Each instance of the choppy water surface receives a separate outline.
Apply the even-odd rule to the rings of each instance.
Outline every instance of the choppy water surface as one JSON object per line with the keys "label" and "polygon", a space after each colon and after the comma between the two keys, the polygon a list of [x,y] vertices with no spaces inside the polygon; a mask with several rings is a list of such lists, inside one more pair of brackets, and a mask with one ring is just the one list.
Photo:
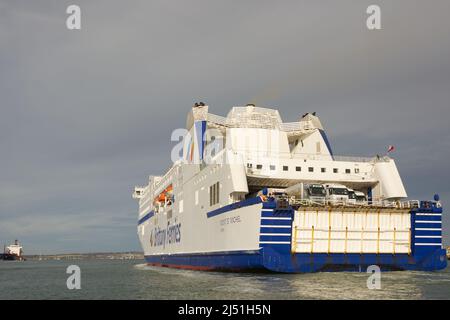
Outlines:
{"label": "choppy water surface", "polygon": [[[413,272],[407,271],[382,273],[381,290],[369,290],[366,284],[368,273],[348,273],[280,274],[257,274],[190,271],[151,267],[146,266],[142,261],[92,260],[81,260],[79,261],[46,261],[0,262],[0,299],[450,299],[450,268],[437,272]],[[77,264],[81,269],[81,290],[68,290],[66,286],[66,268],[72,264]]]}

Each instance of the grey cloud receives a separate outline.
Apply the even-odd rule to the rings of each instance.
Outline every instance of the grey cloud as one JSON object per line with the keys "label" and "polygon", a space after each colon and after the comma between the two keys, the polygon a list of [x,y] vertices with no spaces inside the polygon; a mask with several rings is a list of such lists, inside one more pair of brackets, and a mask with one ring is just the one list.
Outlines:
{"label": "grey cloud", "polygon": [[[170,140],[171,129],[185,126],[185,116],[193,102],[203,100],[209,104],[212,112],[225,115],[231,106],[253,101],[263,106],[278,106],[284,121],[293,121],[306,111],[317,111],[328,132],[334,151],[339,154],[370,155],[383,152],[389,143],[397,146],[395,157],[409,193],[412,198],[428,198],[439,191],[445,204],[450,196],[448,164],[450,129],[447,123],[450,115],[450,24],[446,16],[450,8],[449,1],[377,1],[382,9],[382,31],[370,32],[365,27],[365,10],[371,1],[245,1],[238,4],[224,1],[77,1],[82,9],[82,31],[65,30],[65,9],[72,1],[45,1],[0,1],[0,153],[0,242],[8,242],[17,237],[23,241],[28,251],[104,251],[139,249],[135,230],[137,205],[130,197],[132,186],[144,183],[148,174],[162,172],[167,166],[173,144]],[[450,221],[446,215],[445,228],[450,228]]]}

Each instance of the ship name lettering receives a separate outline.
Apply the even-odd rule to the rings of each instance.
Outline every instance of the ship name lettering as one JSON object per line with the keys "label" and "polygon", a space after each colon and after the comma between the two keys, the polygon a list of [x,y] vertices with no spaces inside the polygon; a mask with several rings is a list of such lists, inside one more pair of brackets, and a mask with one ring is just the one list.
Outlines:
{"label": "ship name lettering", "polygon": [[181,223],[176,223],[171,226],[169,221],[167,228],[161,230],[158,226],[151,232],[150,239],[150,246],[163,246],[165,249],[166,244],[181,243]]}
{"label": "ship name lettering", "polygon": [[235,223],[240,223],[241,221],[241,219],[239,215],[238,216],[228,217],[224,219],[220,220],[220,225],[222,226]]}

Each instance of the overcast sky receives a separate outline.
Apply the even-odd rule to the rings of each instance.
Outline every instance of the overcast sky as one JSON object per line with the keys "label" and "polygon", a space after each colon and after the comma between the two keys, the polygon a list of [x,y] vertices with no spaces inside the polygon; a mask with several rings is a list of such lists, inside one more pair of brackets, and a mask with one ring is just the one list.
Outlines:
{"label": "overcast sky", "polygon": [[[415,199],[431,199],[434,193],[440,193],[444,205],[450,203],[450,125],[450,38],[450,1],[363,1],[260,1],[191,0],[183,1],[47,1],[0,1],[0,244],[19,238],[28,253],[79,252],[141,250],[136,236],[137,204],[131,197],[133,186],[145,183],[149,174],[160,174],[167,168],[173,143],[169,140],[172,129],[184,126],[186,114],[195,101],[205,101],[213,113],[225,115],[232,106],[253,102],[260,106],[277,107],[285,121],[296,121],[302,113],[316,111],[326,129],[335,153],[345,155],[372,155],[384,152],[389,144],[396,145],[395,158],[409,196]],[[372,3],[380,4],[382,12],[382,30],[370,31],[366,28],[366,7]],[[71,4],[80,5],[82,12],[82,29],[74,32],[66,29],[66,7]],[[444,228],[450,228],[450,216],[444,212]]]}

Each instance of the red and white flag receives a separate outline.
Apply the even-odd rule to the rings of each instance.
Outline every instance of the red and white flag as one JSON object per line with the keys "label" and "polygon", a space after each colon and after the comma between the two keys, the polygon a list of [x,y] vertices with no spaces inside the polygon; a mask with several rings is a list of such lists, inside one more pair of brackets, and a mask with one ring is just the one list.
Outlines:
{"label": "red and white flag", "polygon": [[389,145],[388,148],[387,152],[389,153],[390,152],[395,151],[395,147],[393,145]]}

